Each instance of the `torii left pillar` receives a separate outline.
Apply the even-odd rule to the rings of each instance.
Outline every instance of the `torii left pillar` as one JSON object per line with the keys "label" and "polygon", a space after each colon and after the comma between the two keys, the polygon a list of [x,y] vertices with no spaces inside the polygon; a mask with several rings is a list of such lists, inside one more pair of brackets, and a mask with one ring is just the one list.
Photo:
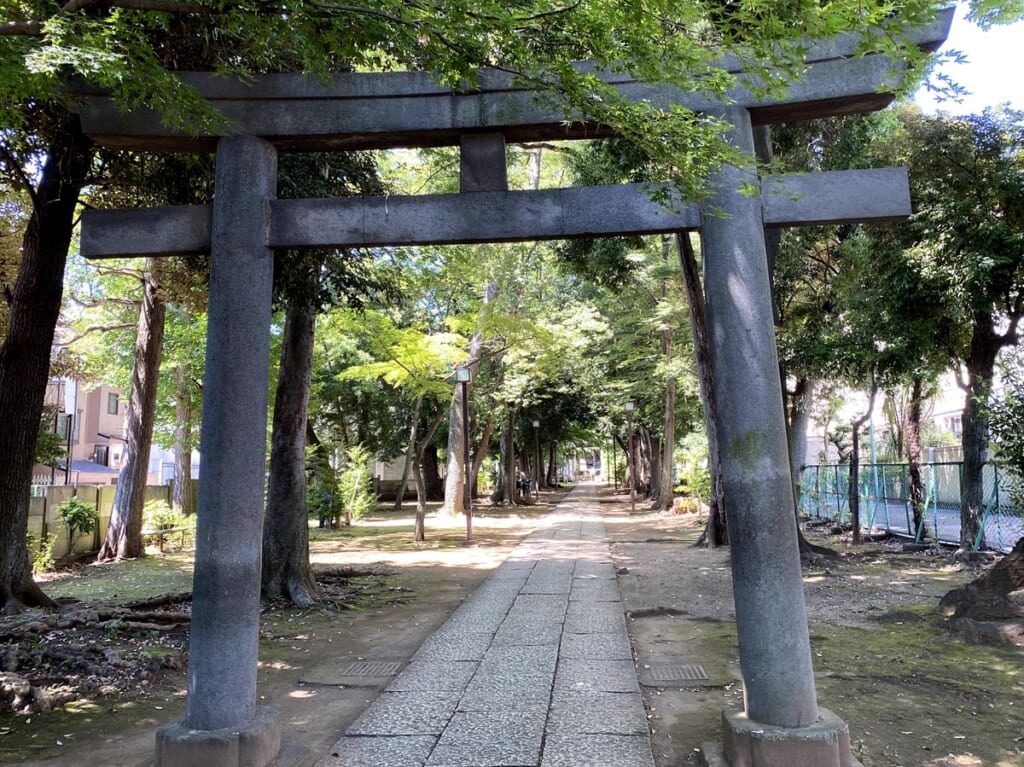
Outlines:
{"label": "torii left pillar", "polygon": [[186,716],[157,730],[155,767],[265,767],[275,759],[280,748],[280,727],[275,710],[256,706],[263,506],[273,261],[266,234],[270,200],[276,196],[277,154],[275,147],[257,137],[224,137],[218,142],[212,223],[211,258],[204,406],[201,433],[203,460],[199,484]]}

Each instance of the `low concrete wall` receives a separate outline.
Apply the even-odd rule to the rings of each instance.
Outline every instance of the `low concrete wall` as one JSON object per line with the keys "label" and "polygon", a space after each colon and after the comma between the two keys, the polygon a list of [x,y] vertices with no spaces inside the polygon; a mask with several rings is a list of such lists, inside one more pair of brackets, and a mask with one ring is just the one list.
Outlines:
{"label": "low concrete wall", "polygon": [[[76,486],[40,486],[30,500],[28,523],[28,531],[33,534],[41,541],[48,535],[57,535],[52,557],[59,559],[68,555],[70,551],[80,554],[98,550],[105,536],[111,517],[116,487],[111,485],[80,485]],[[69,542],[67,529],[59,517],[58,508],[65,500],[75,496],[84,503],[91,504],[97,508],[99,519],[98,529],[90,534],[78,536],[73,542]],[[170,504],[172,499],[172,487],[167,485],[145,487],[145,501],[161,500]],[[193,480],[193,494],[197,482]]]}

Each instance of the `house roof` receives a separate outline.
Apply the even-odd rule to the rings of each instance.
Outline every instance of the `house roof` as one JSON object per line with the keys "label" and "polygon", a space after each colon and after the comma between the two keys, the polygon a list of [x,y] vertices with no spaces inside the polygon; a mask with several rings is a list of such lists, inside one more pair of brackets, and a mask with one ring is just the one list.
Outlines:
{"label": "house roof", "polygon": [[[84,473],[109,475],[113,476],[119,474],[119,470],[95,462],[82,459],[74,459],[71,464],[71,470],[77,472]],[[65,469],[62,461],[58,467],[61,470]]]}

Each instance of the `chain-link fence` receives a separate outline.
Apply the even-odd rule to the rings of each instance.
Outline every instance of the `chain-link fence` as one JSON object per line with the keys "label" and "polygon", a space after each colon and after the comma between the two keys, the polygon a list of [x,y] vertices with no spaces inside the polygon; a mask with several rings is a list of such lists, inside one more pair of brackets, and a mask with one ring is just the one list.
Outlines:
{"label": "chain-link fence", "polygon": [[[916,524],[909,492],[909,467],[905,464],[861,464],[859,474],[860,525],[868,529],[879,529],[920,542],[937,541],[959,545],[961,525],[960,509],[962,462],[928,462],[921,465],[923,489],[923,511]],[[1021,480],[997,465],[989,463],[983,467],[983,503],[981,528],[973,547],[1009,551],[1024,534],[1024,508],[1013,500],[1020,495],[1012,491]],[[804,467],[799,509],[812,518],[827,519],[849,524],[849,465],[823,464]]]}

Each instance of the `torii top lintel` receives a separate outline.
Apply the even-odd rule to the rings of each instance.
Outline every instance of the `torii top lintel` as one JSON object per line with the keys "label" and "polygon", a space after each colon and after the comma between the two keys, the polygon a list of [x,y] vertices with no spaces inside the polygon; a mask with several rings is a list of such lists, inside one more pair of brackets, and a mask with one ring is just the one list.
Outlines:
{"label": "torii top lintel", "polygon": [[[263,137],[282,151],[318,151],[449,145],[457,144],[461,135],[477,132],[499,132],[509,141],[595,138],[611,134],[607,127],[581,120],[566,121],[564,112],[537,99],[534,91],[514,86],[510,75],[489,70],[481,75],[479,88],[471,91],[457,91],[435,85],[427,74],[418,72],[337,74],[327,84],[299,74],[263,75],[248,84],[203,73],[181,73],[182,80],[192,85],[232,123],[231,133]],[[726,101],[747,108],[755,125],[877,110],[889,104],[893,95],[884,91],[902,65],[879,53],[853,58],[858,38],[849,34],[809,45],[804,78],[792,84],[783,98],[761,98],[750,93],[749,79],[734,62],[723,62],[738,78]],[[144,109],[125,115],[99,93],[82,88],[75,91],[84,129],[95,141],[106,146],[139,150],[197,152],[214,150],[218,136],[177,133],[164,128],[156,115]],[[723,104],[701,94],[639,82],[626,74],[609,74],[605,77],[625,96],[663,106],[676,104],[698,111],[713,111]],[[943,43],[952,20],[952,10],[946,10],[929,26],[914,30],[909,39],[928,52]]]}

